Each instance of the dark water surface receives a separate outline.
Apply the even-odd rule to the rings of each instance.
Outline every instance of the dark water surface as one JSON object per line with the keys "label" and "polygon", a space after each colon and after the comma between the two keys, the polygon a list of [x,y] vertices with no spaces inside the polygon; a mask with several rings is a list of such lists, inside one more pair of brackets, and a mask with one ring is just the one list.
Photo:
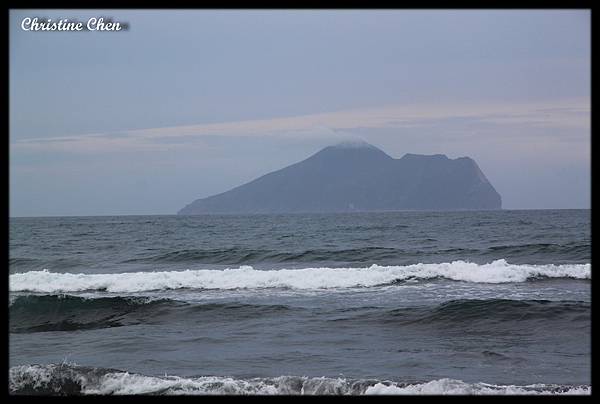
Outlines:
{"label": "dark water surface", "polygon": [[591,393],[590,308],[591,267],[590,210],[548,210],[540,211],[422,212],[284,215],[10,218],[10,386],[13,393],[104,394],[187,394],[210,393],[306,394],[421,393],[474,394]]}

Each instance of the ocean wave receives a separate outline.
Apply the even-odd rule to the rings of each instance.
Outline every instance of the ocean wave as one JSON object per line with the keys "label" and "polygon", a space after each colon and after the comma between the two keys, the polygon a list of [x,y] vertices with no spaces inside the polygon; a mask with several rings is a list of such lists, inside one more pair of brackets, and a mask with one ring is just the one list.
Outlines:
{"label": "ocean wave", "polygon": [[414,326],[431,326],[451,329],[458,328],[463,331],[470,330],[474,328],[489,330],[514,326],[518,329],[523,329],[525,321],[539,321],[542,326],[550,328],[555,327],[556,323],[582,324],[589,327],[590,323],[591,302],[578,301],[522,300],[500,299],[458,299],[448,301],[435,306],[421,306],[382,310],[365,310],[360,312],[356,310],[352,313],[342,313],[339,317],[329,320],[335,322],[357,322],[397,324],[403,327]]}
{"label": "ocean wave", "polygon": [[106,297],[90,299],[74,296],[49,295],[41,296],[30,295],[13,297],[9,306],[10,319],[9,328],[11,333],[22,333],[52,331],[68,331],[115,327],[136,324],[145,319],[151,318],[157,307],[176,304],[177,303],[166,299],[159,299],[153,300],[141,297]]}
{"label": "ocean wave", "polygon": [[318,289],[380,286],[408,280],[427,280],[441,278],[457,281],[480,283],[501,283],[522,282],[543,278],[556,278],[591,279],[591,264],[539,265],[522,265],[510,264],[503,260],[497,260],[483,265],[462,261],[437,264],[421,264],[402,266],[385,266],[373,265],[367,268],[318,268],[263,270],[256,270],[249,266],[242,266],[236,269],[117,273],[118,274],[90,274],[56,273],[45,270],[11,274],[9,278],[9,290],[15,292],[22,291],[52,293],[58,293],[94,290],[113,292],[141,292],[145,291],[188,288],[195,289],[246,289],[269,288]]}
{"label": "ocean wave", "polygon": [[[122,261],[122,263],[170,263],[195,263],[237,265],[259,263],[302,263],[325,262],[379,262],[387,260],[413,260],[425,256],[447,256],[479,258],[483,259],[487,258],[491,259],[499,257],[523,258],[539,256],[545,258],[566,259],[576,261],[589,260],[591,252],[590,244],[576,242],[567,244],[549,243],[506,244],[480,248],[451,248],[430,250],[424,249],[371,246],[355,248],[335,249],[326,248],[291,251],[283,251],[267,249],[236,247],[205,249],[183,249],[138,256]],[[425,242],[433,240],[428,238]]]}
{"label": "ocean wave", "polygon": [[[215,323],[223,320],[234,321],[285,315],[311,309],[276,304],[218,303],[194,303],[145,297],[84,297],[68,295],[25,295],[13,297],[9,307],[10,318],[9,329],[11,333],[27,333],[51,331],[72,331],[116,327],[146,323],[168,322],[183,319],[188,322]],[[497,299],[458,299],[435,305],[397,308],[393,309],[369,306],[337,309],[327,308],[313,308],[311,314],[315,319],[322,318],[330,322],[373,323],[398,324],[404,327],[434,326],[465,329],[471,327],[508,327],[516,321],[520,324],[525,321],[541,321],[544,326],[554,327],[557,322],[589,326],[591,308],[589,302],[579,301],[519,300]]]}
{"label": "ocean wave", "polygon": [[388,259],[420,252],[414,252],[384,247],[367,247],[331,250],[327,249],[311,249],[294,252],[283,252],[274,250],[256,249],[232,247],[219,249],[186,249],[133,258],[123,261],[123,263],[188,263],[195,262],[199,263],[218,264],[271,263],[279,263],[300,262],[305,263],[323,261],[347,261],[360,262],[366,260]]}
{"label": "ocean wave", "polygon": [[9,260],[9,266],[24,266],[34,264],[40,262],[40,260],[34,258],[20,257],[10,257]]}
{"label": "ocean wave", "polygon": [[154,299],[147,297],[99,297],[89,298],[67,295],[26,295],[13,297],[9,307],[10,318],[9,327],[11,333],[26,333],[50,331],[70,331],[117,327],[172,319],[179,317],[190,319],[200,316],[217,320],[225,318],[229,321],[259,317],[293,310],[286,305],[260,305],[237,303],[214,303],[194,304],[168,299]]}
{"label": "ocean wave", "polygon": [[173,376],[155,377],[109,369],[87,367],[70,364],[51,364],[47,365],[25,365],[12,367],[9,371],[9,392],[18,395],[264,395],[388,395],[397,394],[420,395],[531,395],[535,394],[544,395],[564,394],[581,395],[591,395],[591,385],[580,385],[534,384],[521,386],[513,385],[497,385],[485,383],[470,383],[446,378],[417,383],[396,382],[370,379],[359,379],[355,380],[342,378],[283,376],[271,378],[238,379],[230,377],[207,376],[188,378]]}
{"label": "ocean wave", "polygon": [[488,299],[477,300],[473,299],[461,299],[449,301],[439,305],[427,316],[423,320],[431,322],[438,322],[443,321],[453,323],[487,319],[502,320],[551,319],[555,319],[565,314],[570,315],[574,314],[589,313],[591,309],[591,303],[583,301],[566,301],[532,300]]}

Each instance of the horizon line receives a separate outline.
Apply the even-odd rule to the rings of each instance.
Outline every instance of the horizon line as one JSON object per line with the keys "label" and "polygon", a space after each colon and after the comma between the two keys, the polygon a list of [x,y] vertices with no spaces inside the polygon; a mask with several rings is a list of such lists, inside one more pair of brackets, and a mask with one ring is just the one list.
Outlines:
{"label": "horizon line", "polygon": [[206,216],[265,216],[288,215],[311,215],[334,214],[370,214],[393,213],[455,213],[478,212],[520,211],[551,210],[591,210],[591,207],[584,208],[582,207],[576,207],[572,208],[531,208],[473,209],[449,210],[399,210],[377,211],[360,211],[348,212],[344,211],[334,212],[291,212],[269,213],[211,213],[188,215],[180,215],[176,213],[129,214],[102,214],[80,215],[51,215],[29,216],[9,216],[8,219],[27,218],[60,218],[97,217],[152,216],[172,216],[183,217]]}

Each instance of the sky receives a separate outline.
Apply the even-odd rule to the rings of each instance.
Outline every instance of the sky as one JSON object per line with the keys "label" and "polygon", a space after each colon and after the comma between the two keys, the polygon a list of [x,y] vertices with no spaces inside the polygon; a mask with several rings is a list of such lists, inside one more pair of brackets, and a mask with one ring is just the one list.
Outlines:
{"label": "sky", "polygon": [[[591,174],[591,71],[590,10],[125,10],[11,10],[9,18],[9,216],[37,216],[173,214],[193,200],[219,193],[285,166],[303,160],[324,147],[346,140],[363,139],[397,159],[408,153],[472,157],[502,197],[504,209],[590,208]],[[128,23],[127,31],[46,32],[21,30],[22,19],[27,18],[86,21],[95,16]]]}

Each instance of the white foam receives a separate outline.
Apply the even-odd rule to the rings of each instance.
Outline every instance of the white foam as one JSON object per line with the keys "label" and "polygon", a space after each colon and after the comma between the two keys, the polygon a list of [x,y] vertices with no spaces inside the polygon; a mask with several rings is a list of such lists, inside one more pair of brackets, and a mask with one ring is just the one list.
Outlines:
{"label": "white foam", "polygon": [[[148,394],[159,391],[171,395],[214,394],[263,395],[299,394],[306,395],[353,394],[352,383],[344,379],[314,378],[301,378],[301,389],[297,392],[289,382],[293,378],[284,376],[272,379],[257,379],[243,380],[219,377],[205,377],[190,379],[175,377],[158,378],[122,373],[105,375],[98,388],[84,389],[84,394],[117,395]],[[505,385],[494,385],[482,383],[469,384],[459,380],[447,379],[440,379],[421,384],[414,384],[400,387],[394,384],[386,386],[381,382],[369,387],[361,394],[368,395],[558,395],[591,395],[591,386],[579,386],[556,388],[556,386],[539,384],[525,386]]]}
{"label": "white foam", "polygon": [[316,379],[317,389],[305,390],[305,384],[312,385],[312,380],[305,378],[301,381],[302,389],[298,392],[293,389],[299,385],[289,382],[290,379],[298,379],[283,376],[278,378],[268,379],[254,379],[244,380],[227,377],[215,377],[183,378],[175,376],[168,376],[160,378],[126,373],[112,373],[104,376],[97,387],[85,388],[83,392],[87,394],[116,395],[147,394],[157,392],[173,395],[211,394],[222,395],[226,394],[247,395],[309,394],[319,391],[330,394],[338,388],[343,381],[332,379]]}
{"label": "white foam", "polygon": [[318,268],[263,270],[256,270],[249,266],[242,266],[236,269],[214,270],[196,270],[107,274],[86,274],[56,273],[45,270],[11,274],[9,278],[9,289],[14,292],[23,291],[54,293],[93,290],[102,290],[110,292],[140,292],[144,291],[189,288],[199,289],[278,288],[309,289],[361,287],[369,287],[409,279],[421,279],[444,278],[452,280],[479,283],[499,283],[522,282],[535,277],[591,279],[591,264],[555,265],[512,265],[503,260],[498,260],[484,265],[461,261],[437,264],[419,264],[404,266],[385,266],[373,265],[367,268]]}
{"label": "white foam", "polygon": [[207,394],[268,395],[288,394],[323,395],[337,394],[396,395],[505,395],[556,394],[587,395],[591,394],[591,386],[564,386],[545,384],[535,384],[522,386],[510,385],[497,385],[482,383],[468,383],[458,380],[443,378],[424,383],[408,384],[388,381],[382,382],[375,382],[363,380],[349,380],[342,378],[283,376],[272,378],[237,379],[229,377],[208,376],[192,378],[173,376],[156,377],[124,372],[111,372],[96,375],[94,370],[66,364],[51,365],[27,365],[12,367],[9,372],[9,388],[14,391],[30,387],[48,392],[49,388],[56,393],[61,393],[62,384],[66,381],[74,382],[80,385],[81,393],[93,395],[125,395],[156,394],[179,395]]}
{"label": "white foam", "polygon": [[167,394],[179,395],[192,394],[256,394],[271,395],[278,394],[277,388],[271,385],[243,380],[236,380],[231,378],[205,377],[194,379],[190,379],[173,376],[161,378],[125,373],[114,373],[105,375],[98,386],[84,389],[84,394],[105,395],[121,395],[146,394],[161,391]]}
{"label": "white foam", "polygon": [[41,389],[43,391],[48,390],[48,386],[55,393],[60,393],[62,388],[61,383],[64,379],[56,381],[57,369],[60,371],[63,367],[66,371],[66,378],[75,383],[85,386],[88,380],[85,374],[73,371],[75,364],[69,364],[66,361],[59,365],[52,364],[48,365],[23,365],[10,368],[9,373],[9,388],[12,390],[18,390],[29,387],[35,390]]}
{"label": "white foam", "polygon": [[567,395],[587,395],[591,394],[591,386],[578,386],[557,388],[557,386],[538,384],[524,386],[508,385],[497,385],[482,383],[468,383],[458,380],[444,378],[420,384],[407,385],[402,387],[393,384],[389,385],[378,383],[366,389],[365,394],[368,395],[552,395],[556,394]]}

